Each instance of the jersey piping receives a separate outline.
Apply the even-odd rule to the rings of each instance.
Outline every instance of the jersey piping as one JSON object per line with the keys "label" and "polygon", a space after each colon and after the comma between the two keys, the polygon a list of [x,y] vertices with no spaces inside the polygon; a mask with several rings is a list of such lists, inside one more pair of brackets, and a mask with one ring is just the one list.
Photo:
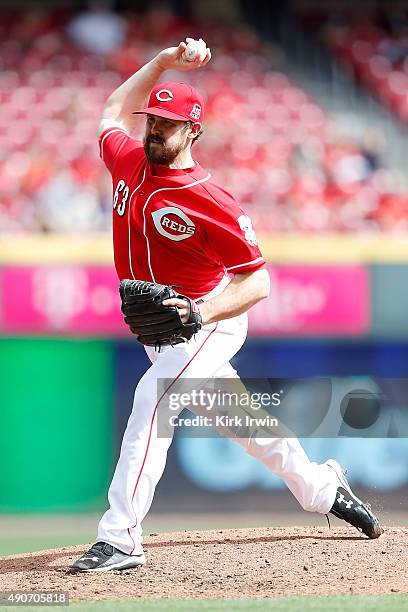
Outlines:
{"label": "jersey piping", "polygon": [[248,265],[252,265],[258,263],[265,260],[264,259],[263,257],[259,257],[253,260],[236,265],[230,267],[225,269],[228,271],[244,266]]}
{"label": "jersey piping", "polygon": [[146,176],[147,164],[146,162],[143,174],[142,180],[138,186],[134,189],[131,195],[129,200],[128,211],[128,244],[129,266],[130,270],[133,280],[135,278],[132,265],[131,244],[131,222],[130,224],[131,216],[131,208],[132,198],[135,192],[140,188],[144,181]]}

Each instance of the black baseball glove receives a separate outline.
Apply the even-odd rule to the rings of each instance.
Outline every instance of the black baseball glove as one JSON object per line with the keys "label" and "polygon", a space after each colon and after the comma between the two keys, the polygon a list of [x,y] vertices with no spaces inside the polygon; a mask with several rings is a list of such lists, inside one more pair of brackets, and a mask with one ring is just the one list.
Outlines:
{"label": "black baseball glove", "polygon": [[[122,302],[121,310],[125,316],[124,319],[132,332],[143,345],[159,347],[167,345],[173,345],[186,342],[202,328],[202,320],[198,308],[194,302],[186,296],[175,292],[171,286],[138,280],[126,280],[120,282],[119,292]],[[189,306],[190,313],[187,322],[183,325],[177,308],[173,306],[162,306],[163,301],[172,298],[178,298],[186,301]]]}

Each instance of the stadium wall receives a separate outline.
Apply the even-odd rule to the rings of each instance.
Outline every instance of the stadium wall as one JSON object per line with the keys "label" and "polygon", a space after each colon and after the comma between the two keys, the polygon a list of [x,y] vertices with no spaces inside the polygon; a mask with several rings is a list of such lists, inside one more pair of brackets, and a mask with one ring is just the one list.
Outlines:
{"label": "stadium wall", "polygon": [[[116,277],[112,267],[110,239],[105,236],[67,237],[31,237],[2,240],[0,247],[0,460],[4,468],[0,486],[0,512],[80,511],[102,509],[106,504],[106,492],[119,450],[120,441],[130,411],[135,383],[149,364],[143,349],[130,338],[120,316]],[[268,256],[272,287],[271,297],[251,313],[250,338],[233,363],[243,377],[307,377],[311,376],[408,377],[408,335],[405,316],[408,309],[408,248],[399,238],[324,237],[310,239],[292,237],[263,240],[262,249]],[[219,438],[192,439],[176,435],[155,508],[177,510],[181,499],[203,511],[214,508],[214,494],[225,509],[254,509],[269,503],[271,489],[282,494],[282,483],[240,450],[238,446]],[[408,447],[406,439],[385,438],[373,439],[311,439],[303,441],[313,459],[323,460],[332,454],[350,468],[351,480],[364,487],[406,495]]]}
{"label": "stadium wall", "polygon": [[[148,364],[143,348],[128,340],[116,340],[18,337],[0,339],[1,405],[0,456],[3,473],[0,486],[0,512],[52,512],[97,510],[105,507],[107,489],[119,450],[121,437],[131,409],[134,386]],[[181,499],[188,498],[188,506],[204,511],[214,509],[213,494],[221,493],[220,503],[233,509],[255,509],[268,501],[268,492],[282,490],[282,483],[235,444],[217,437],[194,439],[177,435],[169,456],[169,462],[161,488],[165,493],[159,496],[158,507],[162,510],[179,509]],[[354,381],[366,381],[371,376],[408,377],[408,342],[360,339],[331,341],[314,339],[267,341],[251,339],[233,361],[241,376],[259,377],[353,376]],[[367,488],[375,487],[379,493],[406,492],[408,484],[407,464],[408,446],[406,438],[395,439],[385,438],[363,440],[356,438],[307,439],[303,442],[313,458],[322,461],[333,453],[350,468],[353,481]],[[373,463],[379,467],[372,471]]]}

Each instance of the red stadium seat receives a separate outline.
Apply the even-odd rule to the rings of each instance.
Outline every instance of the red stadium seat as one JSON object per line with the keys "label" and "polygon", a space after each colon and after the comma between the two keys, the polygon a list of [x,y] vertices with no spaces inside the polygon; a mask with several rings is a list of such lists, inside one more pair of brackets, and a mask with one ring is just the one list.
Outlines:
{"label": "red stadium seat", "polygon": [[[218,47],[213,60],[201,74],[184,73],[182,78],[202,89],[206,98],[206,117],[205,134],[195,147],[201,163],[212,171],[216,181],[226,185],[244,205],[248,205],[255,224],[265,231],[304,231],[308,232],[372,230],[373,226],[390,231],[393,219],[401,228],[408,209],[407,198],[394,196],[392,190],[383,198],[384,179],[379,171],[370,173],[364,165],[363,154],[355,144],[346,143],[341,135],[333,136],[324,110],[296,83],[280,70],[271,70],[271,56],[253,30],[243,27],[234,30],[225,25],[216,25],[211,34]],[[100,113],[109,94],[153,54],[155,49],[170,37],[184,36],[183,31],[194,32],[194,27],[171,17],[153,32],[148,15],[143,22],[129,18],[128,40],[111,55],[103,57],[77,48],[63,31],[69,15],[51,11],[42,20],[27,21],[22,14],[13,21],[13,28],[3,30],[0,46],[2,69],[0,76],[0,157],[0,199],[5,227],[18,231],[38,229],[33,220],[44,190],[58,181],[75,180],[79,189],[96,184],[100,192],[100,206],[104,211],[110,198],[110,184],[98,154],[96,131]],[[377,27],[360,23],[331,35],[330,46],[371,87],[399,113],[400,117],[408,121],[408,59],[397,68],[378,49],[383,36]],[[21,214],[22,205],[27,206],[27,215]],[[13,208],[13,198],[20,206]]]}

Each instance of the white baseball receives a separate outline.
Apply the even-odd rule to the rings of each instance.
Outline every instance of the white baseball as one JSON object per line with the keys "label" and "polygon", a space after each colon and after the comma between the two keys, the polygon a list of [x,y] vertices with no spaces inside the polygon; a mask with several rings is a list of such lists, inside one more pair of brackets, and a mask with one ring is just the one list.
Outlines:
{"label": "white baseball", "polygon": [[182,55],[183,59],[188,62],[192,62],[196,60],[198,55],[200,61],[204,60],[207,50],[206,43],[200,38],[198,41],[190,38],[186,38],[187,46]]}

